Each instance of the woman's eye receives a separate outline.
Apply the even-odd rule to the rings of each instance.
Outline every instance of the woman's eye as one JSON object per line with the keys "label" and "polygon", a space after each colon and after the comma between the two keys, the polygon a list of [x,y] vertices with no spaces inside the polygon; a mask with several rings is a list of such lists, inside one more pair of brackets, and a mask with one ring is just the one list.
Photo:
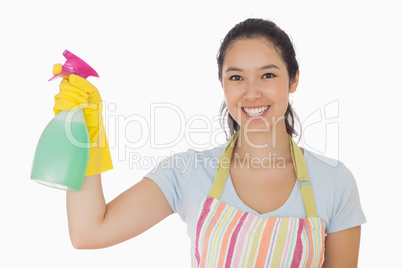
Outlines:
{"label": "woman's eye", "polygon": [[238,75],[234,75],[232,76],[228,79],[235,81],[243,80],[242,79],[242,77]]}
{"label": "woman's eye", "polygon": [[275,75],[271,73],[266,73],[268,74],[264,74],[262,78],[274,78],[275,76]]}

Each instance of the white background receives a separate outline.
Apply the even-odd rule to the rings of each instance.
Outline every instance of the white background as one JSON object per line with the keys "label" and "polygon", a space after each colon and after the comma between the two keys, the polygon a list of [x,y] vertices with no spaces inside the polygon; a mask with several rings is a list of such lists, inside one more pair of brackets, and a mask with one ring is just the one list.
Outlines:
{"label": "white background", "polygon": [[[154,127],[142,131],[138,123],[129,120],[131,115],[139,115],[150,121],[150,103],[165,102],[175,106],[188,118],[203,115],[211,121],[213,130],[219,129],[219,123],[211,119],[218,115],[223,93],[217,78],[216,53],[226,32],[237,23],[249,17],[259,17],[273,20],[293,38],[301,71],[299,90],[292,95],[295,110],[306,128],[305,139],[299,144],[306,148],[331,157],[339,158],[353,173],[359,188],[361,201],[368,223],[363,225],[360,254],[360,267],[394,267],[400,260],[401,222],[400,211],[401,199],[400,144],[401,51],[402,45],[400,28],[402,23],[398,1],[305,1],[118,1],[3,1],[0,5],[0,47],[1,127],[0,248],[0,267],[7,267],[174,267],[190,267],[190,246],[185,227],[178,215],[171,216],[139,237],[109,248],[100,250],[76,250],[71,246],[68,235],[64,192],[39,185],[30,180],[30,171],[36,144],[43,129],[53,116],[53,96],[57,93],[59,81],[47,82],[53,63],[65,63],[61,54],[66,48],[85,60],[100,73],[100,78],[89,78],[100,91],[106,104],[104,109],[114,166],[113,170],[103,174],[104,190],[107,202],[140,180],[151,167],[134,168],[127,157],[135,152],[144,157],[157,158],[195,146],[184,139],[169,148],[153,149],[149,141],[139,148],[129,148],[141,134],[153,131],[160,143],[171,141],[179,131],[189,129],[173,110],[158,114]],[[208,133],[192,135],[194,141],[208,141]],[[335,117],[325,122],[325,109]]]}

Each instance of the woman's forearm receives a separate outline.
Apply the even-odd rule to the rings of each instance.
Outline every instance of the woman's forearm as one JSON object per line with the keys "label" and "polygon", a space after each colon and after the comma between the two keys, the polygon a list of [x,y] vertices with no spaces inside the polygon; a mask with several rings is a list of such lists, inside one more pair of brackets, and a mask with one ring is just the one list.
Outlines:
{"label": "woman's forearm", "polygon": [[104,219],[106,211],[106,205],[101,182],[101,174],[85,177],[81,189],[76,192],[67,191],[67,211],[69,230],[71,241],[75,248],[88,248],[92,242],[96,239],[98,231]]}

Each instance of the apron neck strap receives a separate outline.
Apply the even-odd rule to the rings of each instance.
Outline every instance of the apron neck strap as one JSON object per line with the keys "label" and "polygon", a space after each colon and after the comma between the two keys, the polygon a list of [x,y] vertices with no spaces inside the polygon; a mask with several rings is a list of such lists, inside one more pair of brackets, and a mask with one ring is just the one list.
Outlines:
{"label": "apron neck strap", "polygon": [[[310,181],[308,175],[307,167],[305,162],[304,157],[300,149],[291,137],[292,136],[288,135],[289,139],[291,154],[294,167],[297,178],[298,183],[302,196],[306,214],[307,217],[317,217],[316,208],[314,198]],[[233,134],[228,143],[220,159],[219,164],[217,170],[217,174],[211,189],[209,196],[216,199],[220,199],[224,188],[225,183],[229,173],[230,167],[230,163],[232,158],[233,150],[236,144],[237,139],[239,135],[239,130]]]}

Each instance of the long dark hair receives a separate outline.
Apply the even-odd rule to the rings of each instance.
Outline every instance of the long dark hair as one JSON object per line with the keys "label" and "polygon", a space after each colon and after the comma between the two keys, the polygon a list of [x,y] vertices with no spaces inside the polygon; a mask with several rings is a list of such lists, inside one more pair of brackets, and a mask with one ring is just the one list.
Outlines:
{"label": "long dark hair", "polygon": [[[263,38],[272,44],[286,65],[289,76],[289,84],[293,81],[299,68],[294,48],[289,36],[272,21],[260,19],[248,19],[235,25],[226,35],[222,42],[217,56],[218,70],[218,76],[220,81],[222,81],[222,69],[225,57],[228,47],[236,41],[241,40],[255,38]],[[230,136],[232,135],[240,129],[239,125],[229,113],[224,102],[223,102],[220,109],[221,119],[220,123],[223,128],[225,119],[227,116],[227,123],[230,130]],[[295,119],[296,118],[301,126],[299,119],[289,103],[284,116],[285,118],[286,131],[291,136],[298,134],[294,127]]]}

